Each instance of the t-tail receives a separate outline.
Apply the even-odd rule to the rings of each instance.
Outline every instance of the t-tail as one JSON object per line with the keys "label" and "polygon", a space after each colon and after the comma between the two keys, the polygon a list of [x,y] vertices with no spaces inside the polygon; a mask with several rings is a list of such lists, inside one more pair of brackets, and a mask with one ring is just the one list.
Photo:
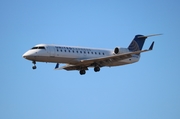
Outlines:
{"label": "t-tail", "polygon": [[[136,35],[128,47],[129,51],[135,52],[136,51],[141,51],[145,42],[146,38],[153,36],[161,35],[163,34],[154,34],[152,35],[146,35],[148,36],[140,35]],[[151,47],[151,51],[152,49],[152,48],[154,44],[154,42]]]}

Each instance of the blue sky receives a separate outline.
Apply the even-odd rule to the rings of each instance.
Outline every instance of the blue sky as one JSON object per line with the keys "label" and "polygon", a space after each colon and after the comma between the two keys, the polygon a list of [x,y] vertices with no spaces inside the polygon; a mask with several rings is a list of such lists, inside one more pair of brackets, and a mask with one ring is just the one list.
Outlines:
{"label": "blue sky", "polygon": [[[0,31],[1,49],[0,102],[0,119],[37,119],[41,118],[46,119],[111,119],[117,119],[121,118],[126,119],[170,119],[180,119],[180,88],[179,63],[180,59],[178,51],[180,52],[179,41],[180,28],[179,1],[175,0],[150,0],[144,1],[138,0],[134,1],[102,0],[58,0],[51,1],[43,0],[33,0],[29,1],[25,0],[0,0]],[[49,63],[37,63],[37,70],[32,70],[32,63],[22,58],[22,54],[35,45],[40,43],[92,47],[113,49],[117,46],[123,47],[127,47],[136,34],[150,35],[148,34],[163,33],[162,36],[148,38],[144,46],[144,49],[149,47],[152,41],[155,41],[154,51],[141,54],[141,60],[137,63],[119,67],[107,68],[102,68],[100,72],[96,73],[91,69],[83,76],[79,75],[79,72],[75,71],[70,72],[62,70],[60,71],[54,71],[55,64]]]}

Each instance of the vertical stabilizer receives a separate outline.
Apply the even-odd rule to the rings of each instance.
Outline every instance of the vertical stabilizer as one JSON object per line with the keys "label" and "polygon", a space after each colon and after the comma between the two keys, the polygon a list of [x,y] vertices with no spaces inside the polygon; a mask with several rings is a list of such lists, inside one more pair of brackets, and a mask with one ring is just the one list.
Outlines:
{"label": "vertical stabilizer", "polygon": [[132,51],[137,51],[142,50],[144,43],[147,37],[142,35],[136,35],[128,47],[129,50]]}

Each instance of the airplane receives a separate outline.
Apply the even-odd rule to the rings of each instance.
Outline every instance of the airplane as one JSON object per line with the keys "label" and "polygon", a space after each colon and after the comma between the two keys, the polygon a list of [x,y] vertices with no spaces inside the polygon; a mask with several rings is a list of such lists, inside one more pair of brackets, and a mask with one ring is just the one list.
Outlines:
{"label": "airplane", "polygon": [[[153,36],[162,35],[160,34],[155,34],[151,35],[146,35],[148,36],[140,35],[136,35],[130,44],[127,48],[116,47],[112,50],[107,49],[95,48],[80,47],[74,46],[54,45],[46,44],[39,44],[33,47],[29,50],[23,54],[23,58],[32,61],[33,64],[32,69],[36,69],[36,62],[45,62],[56,63],[55,69],[58,70],[64,69],[68,71],[74,70],[78,70],[80,74],[80,75],[84,75],[88,69],[89,68],[94,68],[94,72],[99,72],[101,68],[106,66],[107,67],[119,66],[129,64],[131,64],[139,61],[141,53],[153,50],[154,42],[154,40],[152,43],[149,48],[149,49],[142,50],[143,46],[145,42],[146,38]],[[61,67],[59,67],[59,66],[60,63],[65,64],[67,64]]]}

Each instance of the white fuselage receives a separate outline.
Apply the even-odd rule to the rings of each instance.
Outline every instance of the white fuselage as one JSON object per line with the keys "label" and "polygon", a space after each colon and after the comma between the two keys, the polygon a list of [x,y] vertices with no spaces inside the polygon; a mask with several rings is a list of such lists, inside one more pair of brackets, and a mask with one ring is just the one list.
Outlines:
{"label": "white fuselage", "polygon": [[[144,44],[146,39],[147,38],[151,36],[156,36],[161,34],[154,34],[146,36],[142,35],[136,35],[127,48],[121,48],[117,47],[112,50],[104,49],[77,47],[55,45],[41,44],[34,46],[34,47],[23,54],[23,57],[28,60],[31,60],[33,64],[32,69],[36,69],[36,62],[47,62],[56,63],[55,70],[59,70],[63,69],[68,71],[77,70],[79,71],[80,75],[84,75],[88,69],[89,67],[94,68],[94,72],[99,72],[101,68],[107,66],[107,67],[124,65],[134,63],[140,60],[140,54],[144,52],[150,51],[153,49],[154,43],[153,41],[149,48],[149,49],[142,50]],[[61,63],[67,64],[66,65],[59,67],[60,62]]]}
{"label": "white fuselage", "polygon": [[[53,45],[39,44],[34,47],[26,52],[23,56],[25,58],[32,61],[45,62],[60,63],[75,64],[81,60],[88,59],[98,58],[105,57],[109,56],[116,55],[113,50],[103,49],[88,48],[78,47],[63,46]],[[133,55],[132,57],[127,59],[121,60],[114,62],[106,62],[108,63],[103,66],[117,66],[121,65],[130,64],[138,61],[140,57],[140,55]],[[130,51],[126,48],[120,48],[120,52],[118,53],[126,53]]]}

